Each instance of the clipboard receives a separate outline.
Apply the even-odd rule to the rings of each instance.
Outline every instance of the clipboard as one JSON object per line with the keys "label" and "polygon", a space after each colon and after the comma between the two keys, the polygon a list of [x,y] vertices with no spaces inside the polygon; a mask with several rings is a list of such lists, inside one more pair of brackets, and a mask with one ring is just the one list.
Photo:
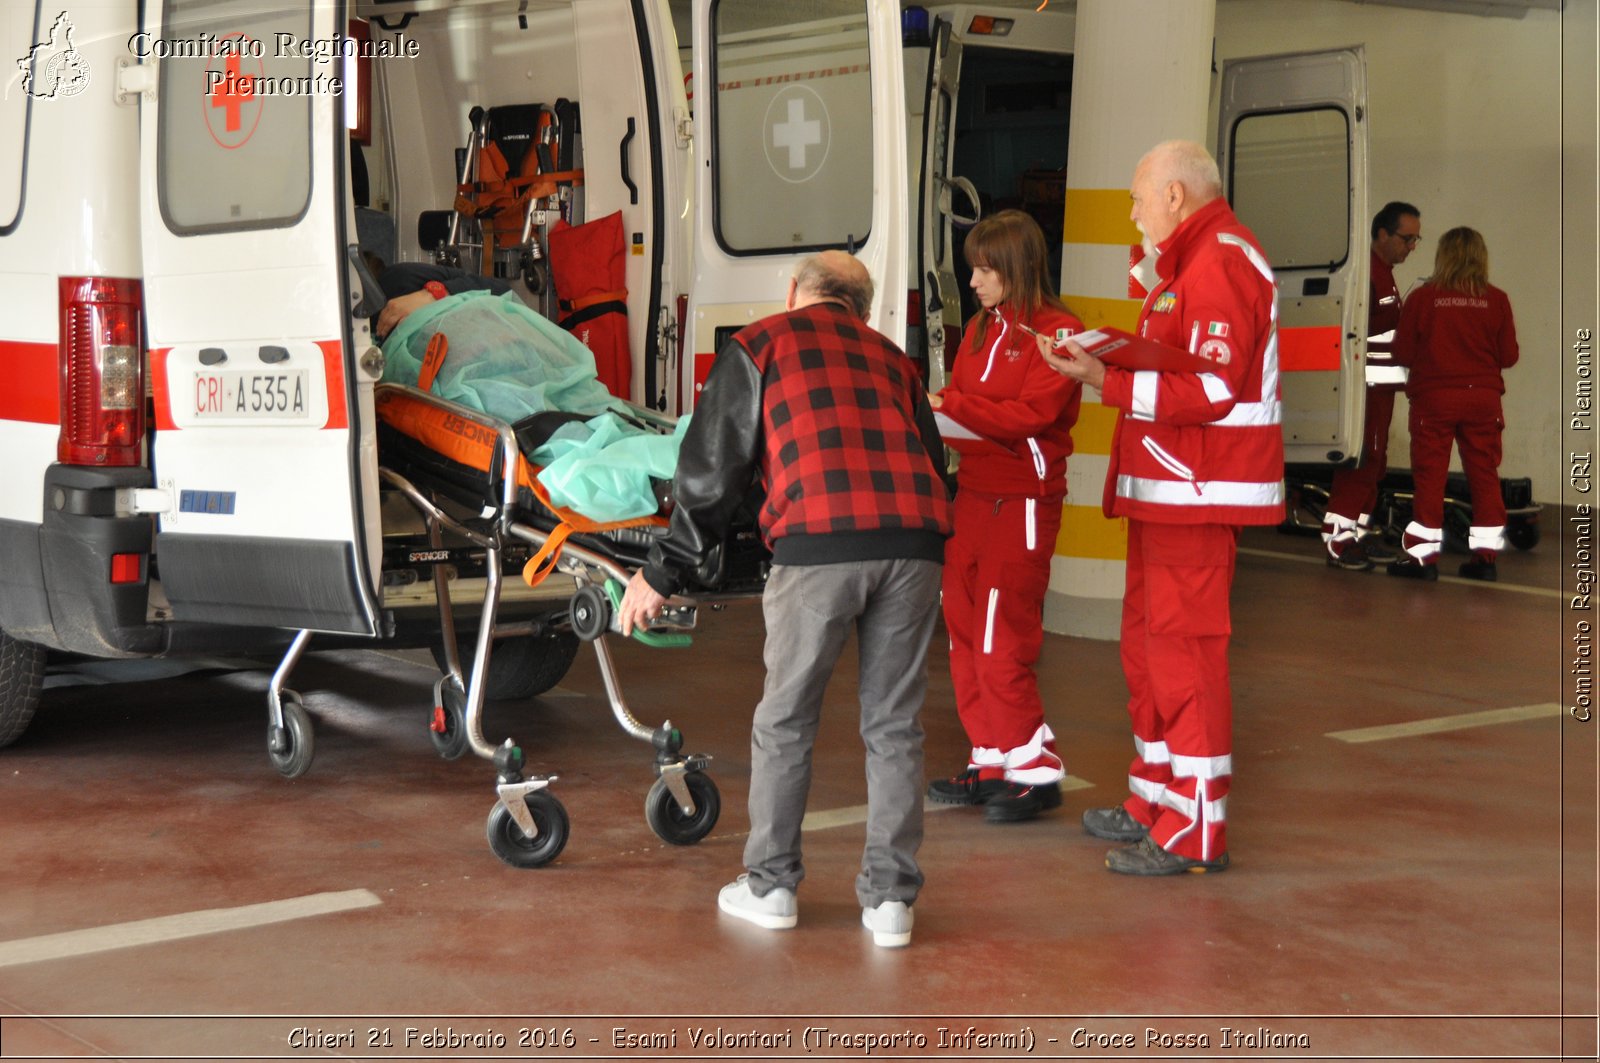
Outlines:
{"label": "clipboard", "polygon": [[1074,335],[1070,339],[1106,365],[1129,370],[1199,373],[1215,373],[1218,368],[1217,363],[1186,351],[1140,337],[1117,328],[1103,327]]}

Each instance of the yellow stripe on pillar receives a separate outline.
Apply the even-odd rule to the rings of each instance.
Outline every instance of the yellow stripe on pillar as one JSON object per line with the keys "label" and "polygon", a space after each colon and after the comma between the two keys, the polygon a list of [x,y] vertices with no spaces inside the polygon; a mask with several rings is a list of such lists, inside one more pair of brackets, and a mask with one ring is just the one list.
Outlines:
{"label": "yellow stripe on pillar", "polygon": [[1069,294],[1063,298],[1070,310],[1082,320],[1086,328],[1092,329],[1109,326],[1131,332],[1135,332],[1141,305],[1140,301],[1122,298],[1099,298]]}
{"label": "yellow stripe on pillar", "polygon": [[1065,192],[1063,243],[1108,244],[1128,246],[1140,244],[1140,233],[1130,218],[1130,197],[1127,189],[1069,189]]}

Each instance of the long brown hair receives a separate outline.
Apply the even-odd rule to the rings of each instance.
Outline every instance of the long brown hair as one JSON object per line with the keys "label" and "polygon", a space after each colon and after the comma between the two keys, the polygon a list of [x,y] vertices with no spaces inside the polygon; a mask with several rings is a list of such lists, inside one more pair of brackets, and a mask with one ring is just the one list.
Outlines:
{"label": "long brown hair", "polygon": [[[1006,209],[984,218],[975,225],[967,236],[963,248],[963,256],[970,267],[994,269],[1004,286],[1003,303],[1011,305],[1021,317],[1027,317],[1046,305],[1065,312],[1065,305],[1051,289],[1045,239],[1037,222],[1029,215],[1016,209]],[[984,341],[989,314],[985,309],[979,314],[976,336],[980,344]]]}
{"label": "long brown hair", "polygon": [[1488,284],[1488,254],[1486,244],[1480,232],[1467,227],[1457,227],[1446,232],[1439,240],[1431,283],[1437,288],[1462,292],[1473,295],[1482,295]]}

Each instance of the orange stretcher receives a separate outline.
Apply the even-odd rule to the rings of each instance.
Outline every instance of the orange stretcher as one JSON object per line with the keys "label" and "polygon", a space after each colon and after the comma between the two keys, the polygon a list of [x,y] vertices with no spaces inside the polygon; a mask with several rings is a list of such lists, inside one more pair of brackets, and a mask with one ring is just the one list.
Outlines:
{"label": "orange stretcher", "polygon": [[[516,867],[539,867],[554,859],[565,843],[568,824],[564,808],[547,788],[556,775],[523,777],[523,751],[509,738],[496,747],[483,738],[482,719],[506,547],[515,540],[535,549],[521,573],[532,586],[558,571],[573,578],[575,589],[565,608],[550,618],[553,630],[570,632],[594,647],[612,711],[624,731],[652,747],[656,778],[646,802],[646,821],[661,840],[680,845],[696,843],[712,830],[721,811],[718,790],[705,770],[710,757],[682,753],[683,735],[668,721],[653,729],[638,722],[624,701],[606,636],[619,631],[615,614],[627,583],[669,521],[660,514],[619,522],[597,522],[552,503],[527,455],[543,441],[527,421],[514,425],[416,388],[386,382],[376,388],[380,477],[416,507],[440,556],[446,530],[485,552],[486,589],[472,662],[464,669],[458,653],[445,565],[432,565],[444,645],[444,673],[436,684],[431,735],[441,756],[458,756],[468,748],[496,765],[498,799],[487,826],[490,846],[499,858]],[[765,554],[753,526],[736,531],[691,578],[689,590],[670,600],[659,622],[633,636],[651,646],[687,644],[699,604],[759,594],[766,570]],[[639,408],[640,420],[669,432],[671,420]]]}

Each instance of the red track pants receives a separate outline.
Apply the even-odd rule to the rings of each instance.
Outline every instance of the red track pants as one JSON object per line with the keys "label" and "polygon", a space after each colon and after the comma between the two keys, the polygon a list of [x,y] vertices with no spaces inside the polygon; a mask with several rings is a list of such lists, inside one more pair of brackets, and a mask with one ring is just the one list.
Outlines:
{"label": "red track pants", "polygon": [[1130,796],[1123,805],[1136,820],[1151,827],[1151,839],[1172,852],[1194,859],[1210,860],[1226,850],[1226,802],[1231,780],[1231,698],[1227,654],[1231,626],[1229,598],[1237,548],[1238,528],[1219,524],[1175,525],[1131,519],[1129,525],[1127,572],[1121,632],[1121,657],[1130,692],[1129,709],[1137,753],[1129,769]]}
{"label": "red track pants", "polygon": [[1060,499],[999,498],[961,489],[954,502],[954,535],[947,545],[942,587],[944,616],[950,639],[951,672],[958,713],[972,746],[969,765],[986,775],[1028,785],[1041,785],[1062,779],[1062,764],[1044,716],[1034,668],[1042,643],[1042,611],[1062,509]]}
{"label": "red track pants", "polygon": [[1410,403],[1409,425],[1414,486],[1413,521],[1403,540],[1409,553],[1422,563],[1436,563],[1442,534],[1445,492],[1452,443],[1458,447],[1470,491],[1472,512],[1468,546],[1478,557],[1493,561],[1504,544],[1505,507],[1498,474],[1502,453],[1503,417],[1501,395],[1492,389],[1475,387],[1431,390],[1416,396]]}

